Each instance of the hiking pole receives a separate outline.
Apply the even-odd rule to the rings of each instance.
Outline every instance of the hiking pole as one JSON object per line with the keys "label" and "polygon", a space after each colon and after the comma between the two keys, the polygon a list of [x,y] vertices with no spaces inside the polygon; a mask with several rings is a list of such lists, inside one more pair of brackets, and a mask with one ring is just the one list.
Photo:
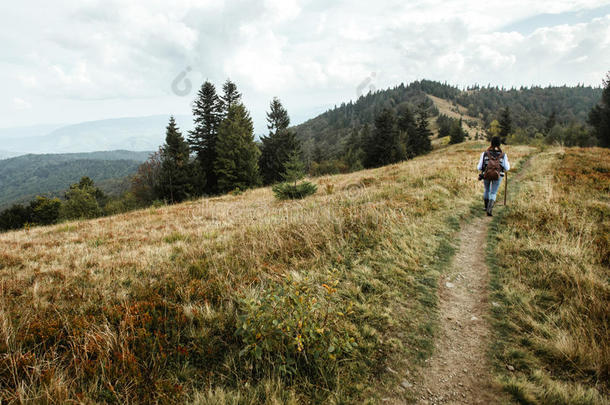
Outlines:
{"label": "hiking pole", "polygon": [[505,172],[505,182],[504,199],[504,206],[506,206],[507,202],[507,192],[508,176],[508,172]]}

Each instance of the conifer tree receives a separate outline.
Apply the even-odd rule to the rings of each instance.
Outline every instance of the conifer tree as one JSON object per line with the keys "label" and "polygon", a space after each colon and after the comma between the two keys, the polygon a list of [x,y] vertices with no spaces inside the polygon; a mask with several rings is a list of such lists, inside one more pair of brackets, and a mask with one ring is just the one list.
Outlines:
{"label": "conifer tree", "polygon": [[295,150],[290,156],[288,160],[285,164],[285,171],[281,174],[285,182],[276,184],[271,188],[277,198],[282,200],[287,199],[300,199],[313,194],[317,191],[317,186],[307,181],[297,184],[297,182],[305,176],[304,165],[298,153]]}
{"label": "conifer tree", "polygon": [[285,168],[282,174],[283,180],[289,183],[294,183],[294,186],[296,186],[297,181],[302,179],[305,175],[304,169],[304,165],[297,152],[292,152],[285,164]]}
{"label": "conifer tree", "polygon": [[466,135],[465,131],[463,130],[462,123],[462,118],[458,121],[454,122],[451,128],[450,133],[450,144],[455,144],[459,143],[464,142]]}
{"label": "conifer tree", "polygon": [[407,143],[407,149],[411,151],[416,156],[429,152],[432,148],[430,138],[433,134],[429,128],[428,113],[421,105],[417,118],[415,130],[410,132]]}
{"label": "conifer tree", "polygon": [[599,103],[593,107],[589,114],[588,123],[594,127],[593,133],[597,137],[599,145],[603,147],[610,147],[610,71],[603,82],[604,84],[604,89],[602,93],[602,97]]}
{"label": "conifer tree", "polygon": [[216,92],[215,86],[207,80],[202,86],[193,105],[194,128],[189,134],[188,141],[192,150],[195,154],[199,171],[201,175],[194,180],[197,194],[201,194],[205,193],[212,194],[216,192],[217,182],[213,166],[216,156],[216,143],[218,127],[220,123],[222,115],[222,103]]}
{"label": "conifer tree", "polygon": [[238,92],[237,87],[230,79],[227,79],[223,85],[223,95],[220,97],[223,115],[224,116],[228,115],[229,109],[233,106],[241,102],[241,93]]}
{"label": "conifer tree", "polygon": [[507,107],[501,110],[499,122],[500,130],[499,136],[501,137],[502,143],[505,143],[506,139],[513,131],[512,123],[509,108]]}
{"label": "conifer tree", "polygon": [[166,138],[165,143],[162,148],[161,159],[161,167],[159,175],[159,189],[157,193],[160,197],[172,203],[179,202],[184,200],[193,195],[193,191],[192,166],[190,162],[190,152],[188,144],[183,137],[176,124],[174,117],[172,116],[166,129]]}
{"label": "conifer tree", "polygon": [[361,170],[363,167],[362,161],[364,157],[364,153],[362,147],[362,139],[364,130],[361,131],[354,128],[345,146],[344,151],[344,160],[348,167],[350,171],[354,171]]}
{"label": "conifer tree", "polygon": [[365,154],[365,167],[377,167],[397,162],[401,159],[400,152],[399,132],[397,127],[395,113],[389,109],[384,109],[381,113],[375,120],[375,127],[372,133],[366,141]]}
{"label": "conifer tree", "polygon": [[418,143],[417,139],[418,137],[415,118],[408,106],[401,106],[398,110],[397,125],[400,132],[400,142],[401,146],[404,150],[404,158],[411,158],[417,155]]}
{"label": "conifer tree", "polygon": [[264,185],[265,184],[271,184],[282,180],[282,174],[285,170],[285,165],[292,155],[300,152],[300,144],[296,138],[296,134],[288,129],[290,121],[287,111],[282,105],[279,99],[274,98],[270,104],[270,112],[267,113],[269,135],[261,137],[261,154],[259,164]]}
{"label": "conifer tree", "polygon": [[260,152],[254,140],[252,119],[243,104],[238,103],[230,106],[226,117],[219,126],[216,152],[217,152],[214,168],[218,179],[218,191],[222,193],[236,189],[243,190],[261,184],[258,169],[258,161]]}

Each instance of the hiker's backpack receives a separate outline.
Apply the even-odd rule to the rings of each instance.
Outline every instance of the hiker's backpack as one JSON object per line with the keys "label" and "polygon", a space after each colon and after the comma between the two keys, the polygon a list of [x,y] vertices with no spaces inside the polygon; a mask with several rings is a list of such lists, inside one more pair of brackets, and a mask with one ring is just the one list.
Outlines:
{"label": "hiker's backpack", "polygon": [[484,152],[487,154],[488,160],[483,176],[485,180],[494,181],[498,180],[500,178],[500,174],[502,170],[501,162],[504,156],[504,153],[497,154],[490,153],[490,151]]}

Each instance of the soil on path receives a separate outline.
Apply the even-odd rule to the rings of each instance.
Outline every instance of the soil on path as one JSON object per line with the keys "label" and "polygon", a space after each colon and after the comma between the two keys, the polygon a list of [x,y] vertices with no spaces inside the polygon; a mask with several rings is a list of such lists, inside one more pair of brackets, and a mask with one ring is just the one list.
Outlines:
{"label": "soil on path", "polygon": [[489,273],[486,262],[486,243],[490,217],[474,218],[470,223],[464,225],[459,233],[460,245],[449,272],[440,277],[439,301],[440,328],[435,353],[427,362],[418,392],[419,404],[495,404],[504,402],[500,391],[492,383],[491,367],[487,355],[491,333],[487,317],[490,312],[488,298]]}

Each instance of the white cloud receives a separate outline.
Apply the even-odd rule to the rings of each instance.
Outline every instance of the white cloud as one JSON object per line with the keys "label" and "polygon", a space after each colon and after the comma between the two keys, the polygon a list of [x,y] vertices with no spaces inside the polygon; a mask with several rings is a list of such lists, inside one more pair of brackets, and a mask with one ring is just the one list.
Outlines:
{"label": "white cloud", "polygon": [[[50,9],[40,0],[32,0],[26,4],[5,2],[0,7],[0,40],[4,49],[0,59],[0,80],[6,99],[0,101],[0,121],[5,126],[32,123],[33,116],[44,122],[68,122],[116,116],[188,112],[195,89],[206,78],[220,85],[228,75],[238,84],[250,109],[259,131],[264,131],[264,112],[272,96],[280,96],[297,122],[312,111],[356,97],[356,87],[373,72],[377,73],[374,86],[381,88],[423,78],[440,80],[463,86],[474,83],[506,85],[599,83],[610,65],[610,15],[599,14],[589,21],[536,28],[531,33],[503,32],[503,27],[540,14],[573,12],[607,5],[608,1],[582,0],[543,0],[535,2],[449,0],[423,0],[406,2],[402,0],[354,1],[298,0],[178,0],[170,2],[159,0],[85,0],[57,0]],[[191,96],[179,97],[171,93],[170,84],[188,65],[194,69],[187,75],[195,87]],[[19,104],[32,107],[17,114],[9,113]]]}
{"label": "white cloud", "polygon": [[29,109],[33,106],[30,103],[23,99],[18,97],[14,97],[13,100],[14,107],[19,110]]}

